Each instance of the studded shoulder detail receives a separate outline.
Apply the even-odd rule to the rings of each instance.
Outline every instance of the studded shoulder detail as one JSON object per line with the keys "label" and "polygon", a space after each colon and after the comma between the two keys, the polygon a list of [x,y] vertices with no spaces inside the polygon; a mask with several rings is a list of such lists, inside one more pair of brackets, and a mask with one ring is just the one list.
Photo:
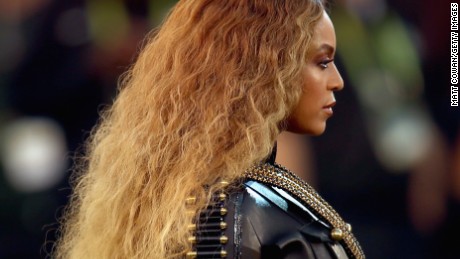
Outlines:
{"label": "studded shoulder detail", "polygon": [[[225,234],[227,227],[225,220],[227,213],[226,202],[227,204],[227,195],[222,191],[214,195],[208,207],[204,210],[200,211],[200,214],[195,223],[189,225],[188,230],[193,234],[188,238],[192,245],[192,251],[186,252],[186,258],[198,258],[202,259],[209,258],[227,258],[227,248],[228,238]],[[186,202],[189,204],[195,201],[195,197],[189,197]],[[220,184],[224,187],[229,183],[225,181],[221,181]]]}

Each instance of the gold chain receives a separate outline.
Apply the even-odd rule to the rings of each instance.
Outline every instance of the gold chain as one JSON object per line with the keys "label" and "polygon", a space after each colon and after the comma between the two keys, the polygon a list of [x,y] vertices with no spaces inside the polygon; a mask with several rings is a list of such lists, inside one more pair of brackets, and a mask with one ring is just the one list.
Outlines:
{"label": "gold chain", "polygon": [[[339,240],[351,256],[353,258],[360,259],[364,259],[365,256],[358,242],[351,232],[351,226],[345,222],[335,210],[309,185],[289,170],[282,166],[277,164],[273,165],[267,163],[258,165],[246,170],[244,177],[279,187],[289,192],[301,200],[309,207],[315,211],[319,216],[333,227],[332,236],[334,240]],[[337,238],[336,232],[340,232]]]}

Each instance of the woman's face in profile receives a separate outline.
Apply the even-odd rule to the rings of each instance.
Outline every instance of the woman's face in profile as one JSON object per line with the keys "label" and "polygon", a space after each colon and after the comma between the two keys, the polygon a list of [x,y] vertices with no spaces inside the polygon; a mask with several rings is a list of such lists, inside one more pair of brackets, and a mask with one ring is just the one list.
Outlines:
{"label": "woman's face in profile", "polygon": [[336,46],[336,39],[334,27],[328,15],[324,12],[322,17],[316,26],[314,31],[311,49],[311,53],[305,65],[302,70],[303,90],[299,102],[287,120],[288,124],[287,130],[293,132],[314,135],[319,135],[324,132],[326,125],[326,120],[332,116],[333,112],[332,108],[335,104],[334,92],[343,89],[343,81],[334,63],[334,58]]}

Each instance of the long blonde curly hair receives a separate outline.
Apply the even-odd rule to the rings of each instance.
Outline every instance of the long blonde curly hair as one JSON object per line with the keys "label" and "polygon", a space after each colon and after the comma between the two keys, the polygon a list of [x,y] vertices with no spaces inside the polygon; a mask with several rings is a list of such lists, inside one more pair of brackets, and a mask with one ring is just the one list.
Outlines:
{"label": "long blonde curly hair", "polygon": [[[74,192],[64,218],[60,237],[53,254],[56,258],[178,258],[189,248],[187,227],[193,220],[193,214],[206,206],[211,193],[217,191],[219,178],[236,182],[247,168],[268,156],[287,116],[298,102],[302,85],[300,71],[306,61],[314,27],[325,9],[320,0],[181,0],[172,10],[158,31],[149,39],[132,68],[126,74],[121,82],[120,91],[112,107],[102,114],[100,122],[87,142],[85,156],[74,173]],[[184,201],[191,195],[198,197],[196,205],[186,206]]]}

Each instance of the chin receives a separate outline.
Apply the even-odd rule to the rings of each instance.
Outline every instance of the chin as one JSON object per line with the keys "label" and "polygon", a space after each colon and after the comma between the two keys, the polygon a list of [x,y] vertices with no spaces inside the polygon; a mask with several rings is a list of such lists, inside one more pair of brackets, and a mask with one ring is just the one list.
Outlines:
{"label": "chin", "polygon": [[310,132],[304,132],[307,134],[313,136],[318,136],[322,135],[325,131],[325,128],[321,128],[323,129],[319,129],[308,131]]}
{"label": "chin", "polygon": [[306,127],[298,127],[300,126],[294,127],[290,127],[286,130],[293,133],[308,135],[313,136],[318,136],[322,135],[325,131],[326,127],[325,123],[322,125],[317,125]]}

